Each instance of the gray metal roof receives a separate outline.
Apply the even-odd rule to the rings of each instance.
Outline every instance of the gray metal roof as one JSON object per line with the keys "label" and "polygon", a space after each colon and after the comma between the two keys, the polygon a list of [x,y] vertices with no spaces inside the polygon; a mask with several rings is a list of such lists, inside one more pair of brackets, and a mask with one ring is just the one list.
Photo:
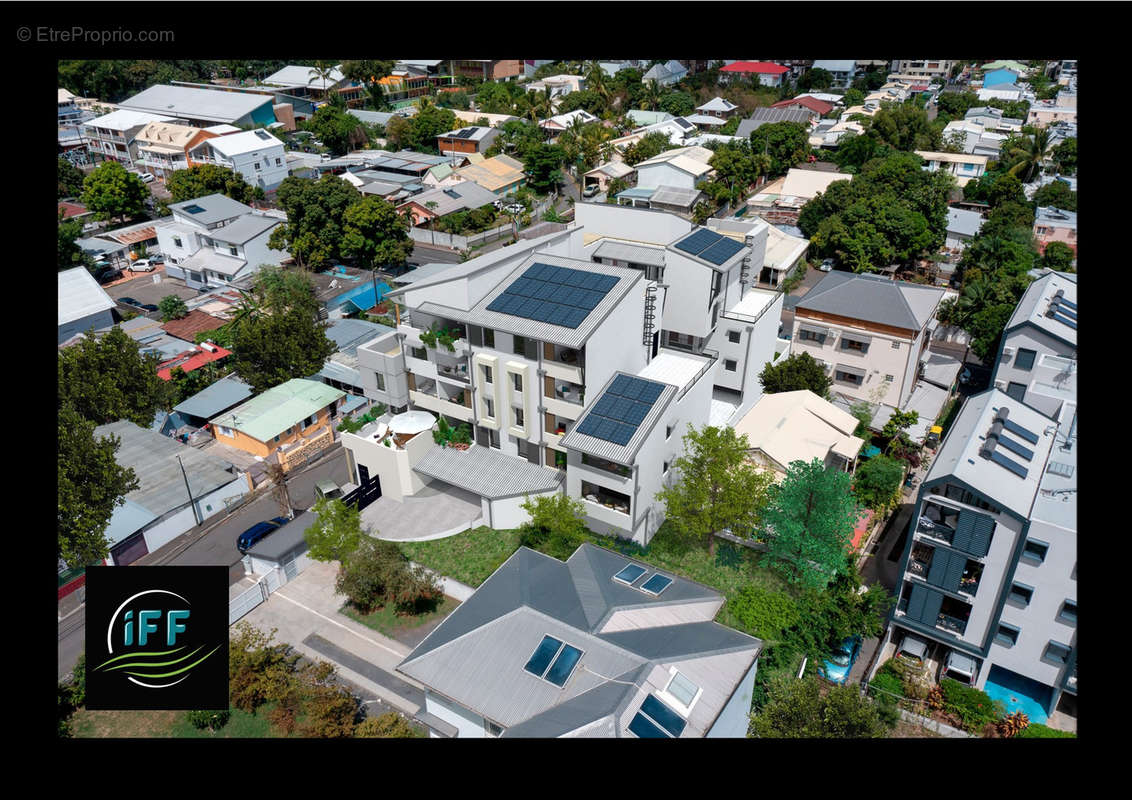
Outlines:
{"label": "gray metal roof", "polygon": [[423,264],[393,279],[396,284],[415,284],[438,275],[443,275],[449,271],[454,271],[452,276],[463,275],[465,271],[458,268],[464,265],[442,262],[433,263]]}
{"label": "gray metal roof", "polygon": [[[459,210],[479,208],[491,204],[498,198],[495,194],[470,181],[464,181],[446,187],[433,189],[405,199],[404,203],[415,203],[436,216],[442,216]],[[435,202],[438,206],[434,209],[428,206],[428,202]]]}
{"label": "gray metal roof", "polygon": [[378,124],[384,126],[396,115],[390,112],[383,112],[369,111],[354,109],[349,109],[348,113],[354,116],[362,122],[370,124]]}
{"label": "gray metal roof", "polygon": [[227,225],[211,230],[208,235],[215,240],[232,244],[243,244],[259,236],[286,221],[270,217],[254,214],[246,214]]}
{"label": "gray metal roof", "polygon": [[412,468],[419,473],[451,484],[486,498],[495,499],[552,491],[560,487],[565,479],[562,472],[549,470],[520,458],[506,455],[495,449],[473,444],[469,449],[462,451],[446,447],[434,447]]}
{"label": "gray metal roof", "polygon": [[251,555],[268,560],[279,561],[285,556],[301,546],[305,547],[305,531],[318,522],[318,515],[310,511],[303,511],[292,520],[263,538],[247,551]]}
{"label": "gray metal roof", "polygon": [[325,331],[325,335],[335,343],[338,352],[356,356],[356,351],[359,346],[380,336],[393,331],[389,326],[358,319],[339,319],[330,321]]}
{"label": "gray metal roof", "polygon": [[171,116],[225,123],[233,123],[247,116],[265,104],[271,106],[276,102],[273,96],[179,86],[154,85],[118,104],[121,108],[144,111]]}
{"label": "gray metal roof", "polygon": [[944,294],[942,289],[895,281],[876,276],[835,271],[829,273],[797,302],[796,310],[811,310],[917,331],[926,325]]}
{"label": "gray metal roof", "polygon": [[58,325],[61,326],[73,321],[114,308],[116,304],[85,267],[78,267],[58,272]]}
{"label": "gray metal roof", "polygon": [[961,209],[949,208],[948,215],[947,232],[970,236],[974,236],[980,229],[984,221],[980,213]]}
{"label": "gray metal roof", "polygon": [[651,408],[626,445],[621,445],[579,432],[579,429],[592,412],[594,407],[619,375],[634,376],[628,373],[617,371],[612,375],[586,408],[576,422],[562,438],[560,444],[563,448],[572,449],[621,464],[631,465],[637,453],[675,395],[680,391],[680,387],[664,384],[665,388],[653,403]]}
{"label": "gray metal roof", "polygon": [[777,108],[761,107],[756,109],[748,119],[741,121],[736,132],[738,137],[747,137],[764,124],[783,122],[796,122],[808,126],[813,114],[806,109],[792,108]]}
{"label": "gray metal roof", "polygon": [[[722,601],[718,592],[679,577],[657,598],[611,580],[631,559],[586,543],[564,563],[521,546],[483,585],[439,626],[398,666],[398,670],[440,693],[508,728],[508,736],[559,736],[613,714],[619,714],[638,696],[639,686],[659,659],[673,658],[684,662],[722,652],[740,653],[742,672],[719,676],[719,692],[725,701],[761,648],[761,641],[711,622],[669,625],[605,634],[596,632],[617,609]],[[583,650],[582,660],[561,689],[525,672],[522,667],[546,634]]]}
{"label": "gray metal roof", "polygon": [[650,204],[660,204],[682,208],[690,208],[703,193],[698,189],[669,186],[659,186],[649,199]]}
{"label": "gray metal roof", "polygon": [[[542,253],[527,258],[469,311],[452,308],[429,302],[422,303],[419,309],[425,313],[446,316],[452,319],[508,332],[577,349],[583,345],[600,324],[637,282],[644,279],[643,273],[636,269],[617,267]],[[544,264],[617,277],[619,281],[605,296],[577,328],[569,328],[503,313],[485,310],[487,306],[501,294],[534,263]],[[519,244],[492,254],[515,255],[514,250]],[[541,240],[532,240],[532,245],[541,246]]]}
{"label": "gray metal roof", "polygon": [[953,386],[963,362],[952,356],[929,350],[925,357],[921,359],[923,380],[948,389]]}
{"label": "gray metal roof", "polygon": [[[254,209],[219,193],[209,195],[178,203],[170,204],[168,208],[185,219],[200,225],[209,225],[251,213]],[[187,209],[194,206],[200,207],[203,211],[191,213]]]}
{"label": "gray metal roof", "polygon": [[127,499],[157,516],[188,505],[189,501],[184,478],[177,460],[179,455],[195,500],[240,478],[232,470],[228,462],[150,430],[144,429],[130,422],[123,420],[98,426],[95,430],[96,438],[112,434],[122,441],[114,457],[120,466],[133,468],[139,481],[139,488],[127,494]]}
{"label": "gray metal roof", "polygon": [[190,270],[210,270],[230,276],[238,274],[247,264],[246,260],[220,253],[209,247],[202,247],[198,251],[181,262],[180,267]]}
{"label": "gray metal roof", "polygon": [[1045,315],[1056,292],[1061,291],[1064,298],[1073,303],[1077,303],[1077,283],[1075,275],[1048,270],[1028,286],[1007,324],[1006,330],[1010,331],[1022,324],[1029,323],[1046,333],[1075,346],[1077,342],[1077,331]]}
{"label": "gray metal roof", "polygon": [[125,497],[123,504],[115,506],[104,533],[111,545],[116,545],[153,521],[159,516]]}
{"label": "gray metal roof", "polygon": [[595,250],[592,255],[596,257],[630,262],[636,264],[663,267],[665,263],[664,250],[660,248],[644,246],[610,239],[605,239]]}
{"label": "gray metal roof", "polygon": [[249,398],[253,393],[253,389],[233,374],[219,380],[175,406],[173,410],[186,415],[205,419],[209,419],[238,404]]}

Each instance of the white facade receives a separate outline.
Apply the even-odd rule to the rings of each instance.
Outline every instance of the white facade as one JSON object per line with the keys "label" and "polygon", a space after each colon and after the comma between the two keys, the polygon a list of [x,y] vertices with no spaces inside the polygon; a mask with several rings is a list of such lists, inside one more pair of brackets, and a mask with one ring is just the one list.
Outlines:
{"label": "white facade", "polygon": [[[172,220],[156,224],[158,248],[166,257],[166,271],[169,276],[183,279],[190,288],[198,288],[222,286],[252,274],[265,264],[277,266],[288,257],[286,252],[270,248],[268,244],[272,230],[286,220],[257,213],[243,213],[210,225],[201,225],[189,215],[174,210]],[[225,239],[215,238],[212,232],[249,218],[253,225],[260,220],[265,220],[262,231],[242,242],[230,242],[224,233],[219,234]]]}
{"label": "white facade", "polygon": [[213,138],[200,143],[189,152],[194,163],[208,163],[226,167],[240,174],[249,185],[270,191],[276,188],[288,176],[288,172],[283,143],[262,129]]}

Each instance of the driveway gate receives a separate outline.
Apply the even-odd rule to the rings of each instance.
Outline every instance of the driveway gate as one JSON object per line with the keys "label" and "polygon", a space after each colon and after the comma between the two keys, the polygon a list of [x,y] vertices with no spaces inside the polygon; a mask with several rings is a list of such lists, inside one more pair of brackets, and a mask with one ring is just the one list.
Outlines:
{"label": "driveway gate", "polygon": [[343,497],[342,501],[347,504],[354,505],[359,512],[364,509],[382,495],[379,476],[373,476],[360,486]]}

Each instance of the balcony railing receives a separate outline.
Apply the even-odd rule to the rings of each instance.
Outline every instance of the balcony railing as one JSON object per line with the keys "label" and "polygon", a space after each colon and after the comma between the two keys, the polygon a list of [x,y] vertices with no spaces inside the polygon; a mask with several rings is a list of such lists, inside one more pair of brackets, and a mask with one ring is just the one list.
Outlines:
{"label": "balcony railing", "polygon": [[451,366],[443,364],[438,361],[436,366],[438,375],[448,378],[460,381],[466,383],[470,382],[467,364],[461,363],[455,366]]}
{"label": "balcony railing", "polygon": [[945,542],[950,545],[954,539],[955,533],[954,529],[941,523],[932,521],[926,517],[921,516],[917,525],[917,531],[933,537]]}
{"label": "balcony railing", "polygon": [[914,554],[913,556],[909,558],[908,567],[908,571],[917,576],[926,579],[930,562],[925,560],[917,559]]}
{"label": "balcony railing", "polygon": [[628,478],[631,474],[631,470],[629,467],[586,454],[582,454],[582,463],[600,470],[611,473],[623,478]]}
{"label": "balcony railing", "polygon": [[968,621],[942,613],[938,615],[936,626],[950,632],[962,635],[965,631]]}

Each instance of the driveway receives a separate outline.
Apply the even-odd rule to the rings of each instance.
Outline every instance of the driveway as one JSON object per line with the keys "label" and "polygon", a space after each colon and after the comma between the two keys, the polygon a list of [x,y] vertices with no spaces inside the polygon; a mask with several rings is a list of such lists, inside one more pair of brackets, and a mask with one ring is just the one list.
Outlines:
{"label": "driveway", "polygon": [[109,284],[103,287],[111,298],[117,301],[124,297],[131,297],[144,304],[158,304],[161,299],[169,295],[175,295],[185,300],[197,297],[199,292],[186,286],[183,280],[166,277],[163,266],[150,273],[124,273],[124,275],[134,275],[134,277]]}
{"label": "driveway", "polygon": [[429,481],[424,489],[400,502],[384,495],[361,512],[362,525],[383,540],[406,541],[439,538],[461,532],[479,523],[482,517],[480,498],[474,494],[438,481]]}

